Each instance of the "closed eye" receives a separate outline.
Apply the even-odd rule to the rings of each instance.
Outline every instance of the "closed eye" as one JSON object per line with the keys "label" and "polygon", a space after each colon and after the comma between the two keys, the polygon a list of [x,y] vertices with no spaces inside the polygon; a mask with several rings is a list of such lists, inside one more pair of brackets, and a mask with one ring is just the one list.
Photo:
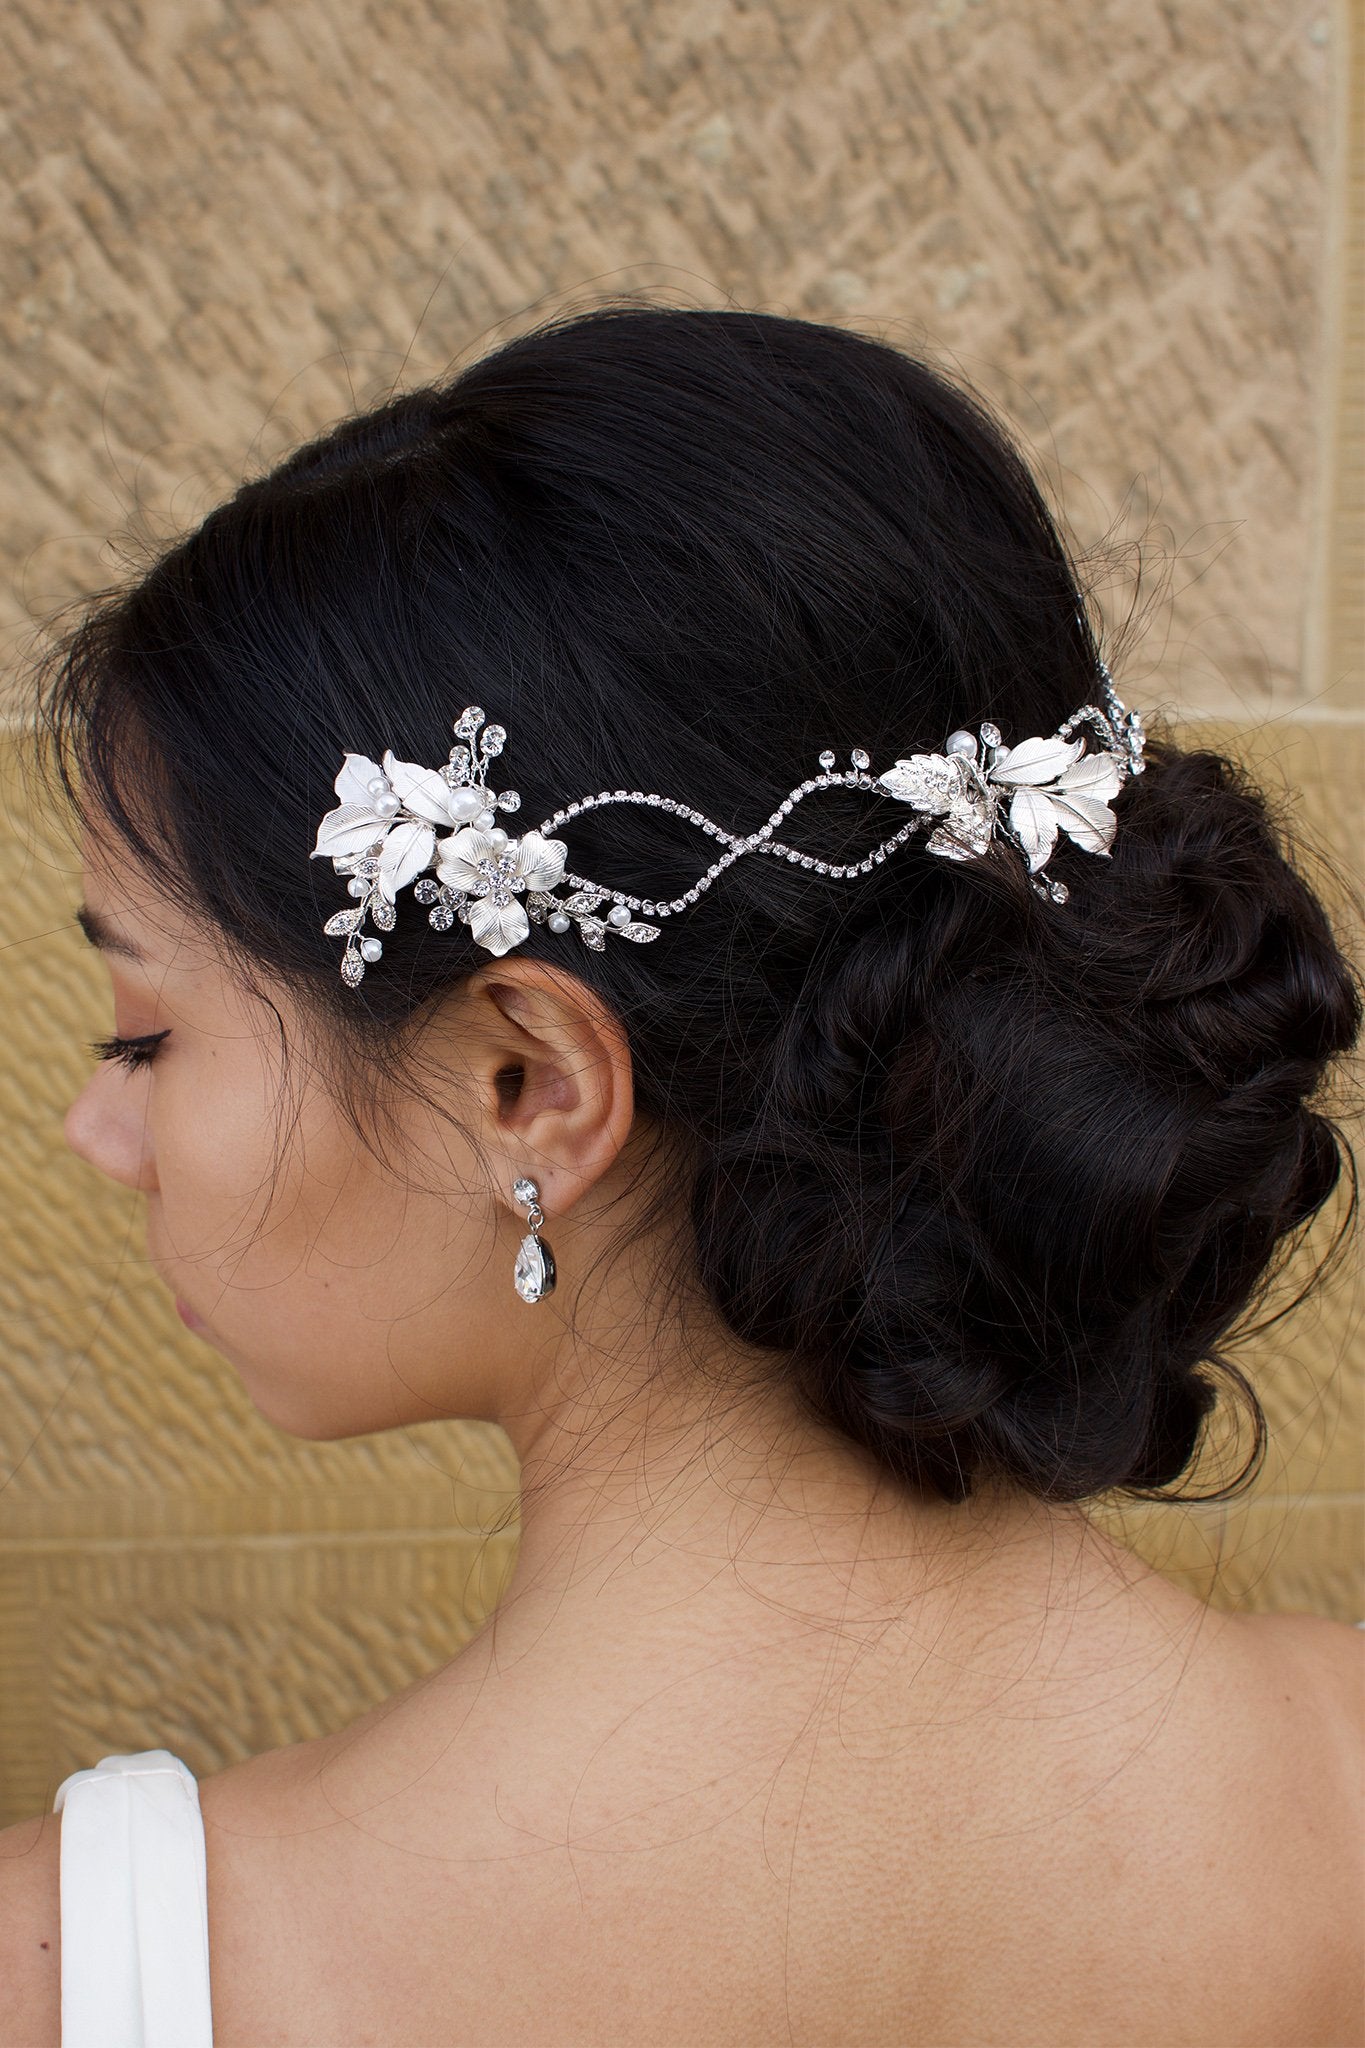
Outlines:
{"label": "closed eye", "polygon": [[130,1038],[114,1037],[93,1042],[89,1048],[98,1059],[119,1061],[130,1067],[144,1066],[153,1059],[160,1044],[169,1034],[169,1029],[154,1033]]}

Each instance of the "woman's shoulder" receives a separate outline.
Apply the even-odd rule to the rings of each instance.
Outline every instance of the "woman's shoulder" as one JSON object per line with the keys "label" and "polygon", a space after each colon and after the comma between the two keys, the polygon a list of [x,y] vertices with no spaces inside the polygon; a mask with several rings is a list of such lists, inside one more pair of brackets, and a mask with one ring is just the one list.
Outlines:
{"label": "woman's shoulder", "polygon": [[0,1984],[5,1987],[6,2039],[9,2048],[58,2048],[60,2032],[59,1864],[60,1816],[50,1812],[0,1831]]}
{"label": "woman's shoulder", "polygon": [[[886,1764],[883,1807],[830,1830],[845,1837],[863,1875],[841,1870],[829,1899],[870,1897],[854,1916],[876,1924],[883,1959],[899,1927],[905,1982],[883,1988],[907,1999],[906,2017],[855,2038],[936,2041],[949,2014],[960,2038],[1034,2039],[1009,2013],[1057,2007],[1049,2038],[1102,2019],[1110,2042],[1177,2041],[1182,2010],[1194,2038],[1267,2047],[1361,2040],[1362,1715],[1365,1710],[1365,1631],[1310,1615],[1228,1616],[1190,1606],[1187,1633],[1171,1625],[1182,1609],[1174,1598],[1154,1636],[1072,1632],[1071,1667],[1055,1692],[1017,1687],[989,1727],[973,1703],[957,1747],[943,1734],[930,1772]],[[226,2048],[255,2037],[312,1978],[309,1946],[345,1972],[345,1895],[365,1889],[363,1846],[402,1848],[381,1784],[370,1788],[364,1814],[333,1805],[327,1782],[356,1739],[351,1731],[268,1753],[203,1781],[211,1893],[219,1879],[214,1939],[215,2012]],[[59,2048],[59,1815],[48,1813],[0,1833],[0,1981],[6,1985],[6,2048]],[[550,1995],[573,1946],[541,1908],[535,1945],[523,1945],[510,1905],[526,1895],[515,1876],[504,1900],[495,1866],[482,1865],[455,1920],[461,1955],[437,1960],[444,1982],[459,1981],[464,2009],[488,2009],[508,1962],[522,1956],[536,1995]],[[954,1771],[970,1786],[955,1842],[945,1840],[942,1811],[923,1810],[926,1787]],[[821,1791],[810,1778],[810,1818],[860,1795],[867,1778],[835,1773]],[[321,1883],[309,1859],[334,1860],[341,1814],[349,1821],[346,1886]],[[340,1923],[299,1940],[311,1888],[341,1908]],[[1082,1671],[1107,1674],[1094,1695],[1129,1704],[1106,1718],[1082,1712]],[[423,1891],[432,1889],[432,1842],[407,1844]],[[372,1736],[405,1722],[390,1702],[362,1724]],[[468,1811],[476,1814],[478,1773],[507,1759],[471,1758]],[[413,1924],[400,1898],[380,1901],[392,1930]],[[1176,1665],[1160,1674],[1151,1654],[1156,1640],[1171,1643]],[[881,1866],[903,1887],[872,1900]],[[355,1900],[358,1927],[376,1908],[374,1894]],[[862,1740],[849,1723],[840,1740],[852,1752]],[[529,1807],[514,1816],[520,1830],[537,1824]],[[737,1926],[745,1901],[734,1894],[727,1909]],[[264,1983],[271,2011],[254,2004]]]}
{"label": "woman's shoulder", "polygon": [[[671,1986],[674,2005],[621,2017],[620,2039],[660,2042],[725,2007],[735,2042],[770,2040],[796,1976],[830,2003],[832,2034],[845,2041],[1033,2040],[1040,2010],[1052,2040],[1220,2042],[1220,2048],[1348,2047],[1359,2039],[1360,1709],[1365,1633],[1311,1616],[1229,1616],[1143,1577],[1131,1602],[1067,1615],[1062,1601],[1041,1653],[1021,1620],[991,1683],[952,1678],[937,1692],[866,1664],[823,1712],[830,1736],[788,1748],[783,1716],[749,1839],[740,1801],[721,1826],[695,1787],[731,1777],[734,1702],[719,1698],[679,1730],[663,1773],[657,1750],[613,1765],[610,1796],[589,1787],[587,1749],[556,1752],[509,1721],[505,1741],[455,1725],[441,1689],[345,1734],[256,1759],[205,1784],[212,1897],[216,1855],[224,2048],[288,2006],[331,2000],[352,2014],[378,1995],[426,2022],[454,1981],[493,2039],[519,2041],[515,2013],[556,2007],[575,2040],[566,1987],[613,1983],[627,1942],[641,1988]],[[382,1987],[363,1930],[383,1921],[393,1941]],[[575,1701],[558,1699],[558,1718],[574,1723]],[[797,1721],[811,1704],[793,1687]]]}

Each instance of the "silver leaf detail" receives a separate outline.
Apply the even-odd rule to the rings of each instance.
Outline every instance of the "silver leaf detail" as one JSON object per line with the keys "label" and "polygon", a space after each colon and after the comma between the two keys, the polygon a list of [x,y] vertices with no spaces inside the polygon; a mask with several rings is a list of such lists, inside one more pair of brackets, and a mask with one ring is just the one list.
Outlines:
{"label": "silver leaf detail", "polygon": [[578,923],[578,929],[585,943],[593,950],[603,950],[605,946],[605,927],[603,921],[590,916],[583,916]]}
{"label": "silver leaf detail", "polygon": [[325,935],[333,937],[351,933],[357,928],[364,915],[364,906],[356,906],[339,911],[328,919],[323,929]]}
{"label": "silver leaf detail", "polygon": [[657,937],[660,928],[643,922],[631,922],[623,926],[613,927],[617,936],[637,942],[648,942]]}
{"label": "silver leaf detail", "polygon": [[561,907],[570,914],[595,911],[605,898],[602,891],[578,890],[563,902]]}
{"label": "silver leaf detail", "polygon": [[878,776],[877,781],[891,795],[913,805],[916,809],[940,814],[946,811],[962,791],[962,775],[955,758],[926,754],[898,760],[893,767]]}
{"label": "silver leaf detail", "polygon": [[371,906],[371,917],[376,928],[384,932],[392,931],[396,925],[396,907],[380,896]]}

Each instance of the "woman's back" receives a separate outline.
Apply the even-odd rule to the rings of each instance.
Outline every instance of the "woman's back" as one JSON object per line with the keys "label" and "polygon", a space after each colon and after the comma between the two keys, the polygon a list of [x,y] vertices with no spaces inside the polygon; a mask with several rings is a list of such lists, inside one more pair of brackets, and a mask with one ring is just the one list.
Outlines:
{"label": "woman's back", "polygon": [[1332,1623],[1218,1615],[1129,1562],[1130,1590],[1059,1571],[1046,1627],[1022,1605],[1011,1619],[997,1598],[933,1600],[876,1650],[808,1638],[761,1658],[722,1628],[666,1646],[671,1679],[646,1651],[497,1677],[486,1634],[445,1674],[337,1737],[274,1754],[204,1784],[214,1956],[215,2048],[432,2042],[655,2048],[685,2040],[908,2048],[974,2044],[1217,2043],[1219,2048],[1345,2048],[1358,2034],[1362,1830],[1357,1714],[1365,1645]]}

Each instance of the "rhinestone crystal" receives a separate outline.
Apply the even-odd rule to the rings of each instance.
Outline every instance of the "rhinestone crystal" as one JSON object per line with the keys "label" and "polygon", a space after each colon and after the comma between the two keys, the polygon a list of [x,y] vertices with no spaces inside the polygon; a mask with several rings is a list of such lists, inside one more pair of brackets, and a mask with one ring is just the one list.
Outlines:
{"label": "rhinestone crystal", "polygon": [[555,1277],[553,1259],[547,1244],[533,1234],[522,1239],[514,1269],[514,1285],[519,1298],[529,1303],[537,1302],[552,1291]]}

